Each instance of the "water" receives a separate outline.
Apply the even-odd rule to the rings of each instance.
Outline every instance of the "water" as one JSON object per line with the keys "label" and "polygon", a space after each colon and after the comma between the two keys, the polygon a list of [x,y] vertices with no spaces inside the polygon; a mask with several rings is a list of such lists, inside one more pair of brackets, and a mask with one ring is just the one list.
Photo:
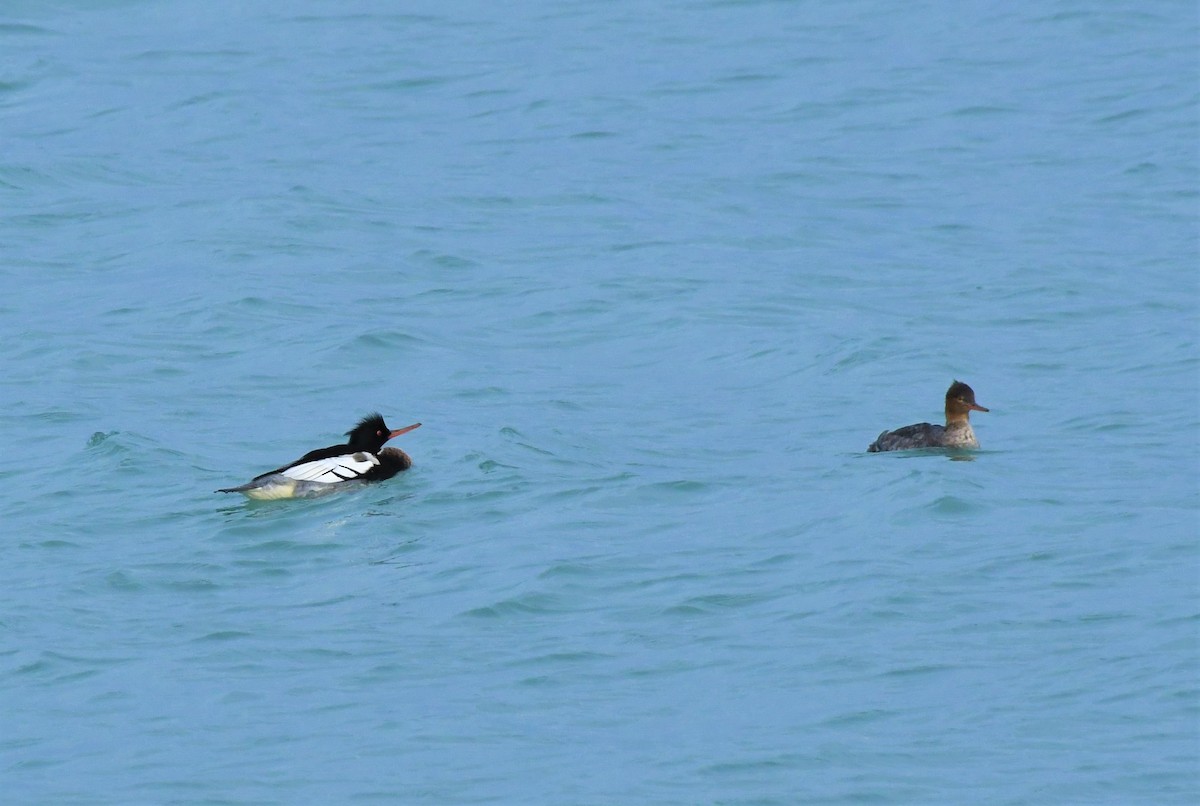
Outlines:
{"label": "water", "polygon": [[[283,6],[99,1],[8,4],[0,14],[0,191],[4,583],[0,588],[0,782],[10,803],[1186,803],[1200,799],[1198,425],[1200,418],[1196,13],[1191,4],[1047,5],[733,2],[452,4],[294,3]],[[362,491],[313,501],[257,503],[211,493],[329,443],[374,408],[393,424],[426,423],[398,441],[417,461],[410,473]],[[936,455],[864,453],[880,430],[938,417],[943,390],[957,376],[992,410],[973,419],[984,449],[967,462]]]}

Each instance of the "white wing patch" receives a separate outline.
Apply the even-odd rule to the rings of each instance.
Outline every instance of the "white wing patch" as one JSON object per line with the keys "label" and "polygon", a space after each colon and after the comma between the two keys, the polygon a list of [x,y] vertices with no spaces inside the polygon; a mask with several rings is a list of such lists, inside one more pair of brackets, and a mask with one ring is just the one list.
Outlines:
{"label": "white wing patch", "polygon": [[379,460],[374,454],[360,452],[305,463],[283,470],[282,475],[291,479],[327,483],[334,483],[362,478],[372,468],[380,464]]}

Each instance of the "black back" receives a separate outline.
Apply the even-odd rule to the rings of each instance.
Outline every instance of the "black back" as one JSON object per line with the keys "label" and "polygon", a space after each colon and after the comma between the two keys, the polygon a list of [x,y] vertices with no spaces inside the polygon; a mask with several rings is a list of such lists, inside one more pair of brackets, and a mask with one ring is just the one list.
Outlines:
{"label": "black back", "polygon": [[252,481],[276,473],[280,473],[289,468],[308,462],[360,452],[379,453],[391,432],[380,413],[372,413],[363,418],[356,426],[346,433],[349,438],[346,444],[335,445],[311,451],[298,459],[277,469],[256,476]]}

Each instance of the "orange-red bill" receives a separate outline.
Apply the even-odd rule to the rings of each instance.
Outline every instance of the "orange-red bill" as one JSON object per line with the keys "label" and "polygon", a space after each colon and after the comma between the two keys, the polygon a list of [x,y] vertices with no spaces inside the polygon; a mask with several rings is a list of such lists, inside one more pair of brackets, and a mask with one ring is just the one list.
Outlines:
{"label": "orange-red bill", "polygon": [[[991,411],[987,408],[973,403],[968,405],[969,409],[983,412],[987,412]],[[416,426],[412,426],[408,430]]]}
{"label": "orange-red bill", "polygon": [[421,426],[420,422],[395,430],[391,431],[388,437],[389,440],[403,434],[411,431]]}

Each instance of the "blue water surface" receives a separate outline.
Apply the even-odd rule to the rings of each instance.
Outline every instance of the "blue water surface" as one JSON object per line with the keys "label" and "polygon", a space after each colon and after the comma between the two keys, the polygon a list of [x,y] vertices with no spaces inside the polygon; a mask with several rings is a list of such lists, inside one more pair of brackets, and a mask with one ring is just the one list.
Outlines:
{"label": "blue water surface", "polygon": [[[543,803],[547,804],[1192,803],[1200,799],[1200,103],[1195,4],[764,2],[169,3],[164,0],[17,1],[0,8],[0,298],[3,576],[0,591],[0,778],[6,803]],[[425,423],[397,440],[416,465],[395,480],[324,499],[261,503],[213,493],[331,442],[373,409],[394,426]],[[938,417],[951,379],[968,381],[990,413],[974,415],[980,452],[866,454],[879,431]]]}

